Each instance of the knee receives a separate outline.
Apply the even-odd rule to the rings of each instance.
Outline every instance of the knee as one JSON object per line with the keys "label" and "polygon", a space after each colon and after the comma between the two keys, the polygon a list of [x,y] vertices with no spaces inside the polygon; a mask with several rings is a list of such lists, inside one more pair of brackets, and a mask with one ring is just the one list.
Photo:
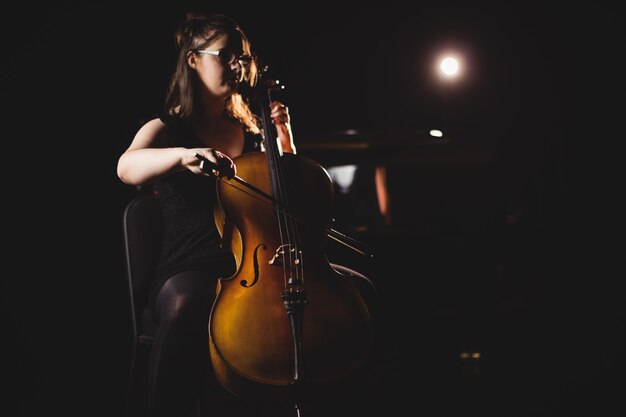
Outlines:
{"label": "knee", "polygon": [[190,293],[178,293],[174,296],[171,296],[166,299],[161,299],[157,307],[159,314],[160,323],[170,326],[177,326],[181,325],[186,326],[197,325],[205,327],[210,313],[211,303],[207,297],[200,297],[196,294]]}

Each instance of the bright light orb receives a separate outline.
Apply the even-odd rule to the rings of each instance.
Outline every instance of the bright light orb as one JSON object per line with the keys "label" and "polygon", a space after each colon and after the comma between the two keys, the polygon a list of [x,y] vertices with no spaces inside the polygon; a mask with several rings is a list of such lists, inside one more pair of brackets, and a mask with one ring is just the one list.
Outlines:
{"label": "bright light orb", "polygon": [[457,75],[459,71],[459,64],[458,60],[452,57],[445,57],[440,63],[440,69],[444,76],[449,77],[453,77]]}

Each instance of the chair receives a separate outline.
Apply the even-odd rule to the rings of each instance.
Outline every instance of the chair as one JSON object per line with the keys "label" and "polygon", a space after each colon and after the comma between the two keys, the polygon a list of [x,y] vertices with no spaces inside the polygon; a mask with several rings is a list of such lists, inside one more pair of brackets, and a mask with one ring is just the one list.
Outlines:
{"label": "chair", "polygon": [[141,397],[146,395],[146,387],[136,376],[142,370],[146,372],[150,346],[153,342],[156,326],[151,319],[147,308],[150,286],[155,276],[157,263],[160,253],[163,231],[163,221],[158,199],[155,194],[145,192],[134,197],[127,205],[123,214],[123,236],[131,318],[132,338],[131,358],[128,377],[128,382],[125,401],[125,416],[145,414],[146,409],[139,409],[142,403],[145,407],[146,401],[138,401]]}
{"label": "chair", "polygon": [[[160,253],[163,236],[163,220],[158,197],[151,192],[143,192],[133,198],[127,205],[123,213],[123,236],[130,308],[132,333],[132,347],[124,410],[125,417],[145,416],[147,409],[147,387],[145,381],[136,376],[146,375],[150,349],[156,330],[156,324],[152,321],[148,308],[148,296],[152,281],[156,275],[156,268]],[[330,264],[338,271],[352,278],[368,304],[372,308],[377,297],[375,287],[367,277],[342,265]],[[234,398],[215,396],[204,387],[203,397],[199,399],[196,413],[198,417],[203,417],[209,401],[213,410],[216,405],[226,408],[231,416],[238,406],[232,407]]]}
{"label": "chair", "polygon": [[[145,379],[137,377],[147,375],[150,348],[153,342],[157,326],[153,321],[148,309],[148,298],[151,285],[156,275],[156,268],[160,254],[163,235],[163,220],[159,199],[154,193],[144,191],[133,198],[127,205],[123,213],[123,238],[131,319],[132,339],[131,355],[124,406],[124,417],[146,416],[147,412],[147,385]],[[229,412],[233,407],[234,398],[229,396],[210,380],[202,388],[202,394],[198,401],[195,414],[199,417],[206,415],[208,409],[215,410],[219,407],[230,407]]]}

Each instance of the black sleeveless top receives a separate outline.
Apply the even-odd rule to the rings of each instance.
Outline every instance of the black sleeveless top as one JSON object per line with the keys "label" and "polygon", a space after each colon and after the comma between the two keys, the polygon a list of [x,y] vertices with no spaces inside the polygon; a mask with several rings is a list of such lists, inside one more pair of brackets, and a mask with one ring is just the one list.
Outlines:
{"label": "black sleeveless top", "polygon": [[[167,279],[177,273],[184,271],[207,271],[207,279],[214,280],[216,286],[218,277],[228,277],[235,273],[235,260],[231,252],[223,249],[221,245],[221,238],[215,224],[214,209],[217,199],[215,177],[197,175],[187,170],[183,170],[155,181],[154,190],[160,199],[164,222],[164,237],[160,260],[157,269],[157,276],[151,294],[150,307],[153,312],[154,301],[158,292]],[[161,116],[161,120],[168,126],[175,141],[171,146],[180,146],[188,148],[205,147],[194,134],[174,118]],[[262,135],[245,132],[244,137],[244,146],[243,153],[261,151]]]}

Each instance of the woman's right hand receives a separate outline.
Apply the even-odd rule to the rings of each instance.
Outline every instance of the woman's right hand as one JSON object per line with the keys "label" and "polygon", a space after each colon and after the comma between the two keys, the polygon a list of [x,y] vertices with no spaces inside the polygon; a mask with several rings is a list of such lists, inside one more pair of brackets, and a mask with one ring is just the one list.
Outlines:
{"label": "woman's right hand", "polygon": [[197,175],[206,175],[215,176],[219,178],[225,177],[231,180],[236,174],[236,166],[233,160],[223,153],[213,148],[194,148],[185,150],[182,159],[183,166]]}

